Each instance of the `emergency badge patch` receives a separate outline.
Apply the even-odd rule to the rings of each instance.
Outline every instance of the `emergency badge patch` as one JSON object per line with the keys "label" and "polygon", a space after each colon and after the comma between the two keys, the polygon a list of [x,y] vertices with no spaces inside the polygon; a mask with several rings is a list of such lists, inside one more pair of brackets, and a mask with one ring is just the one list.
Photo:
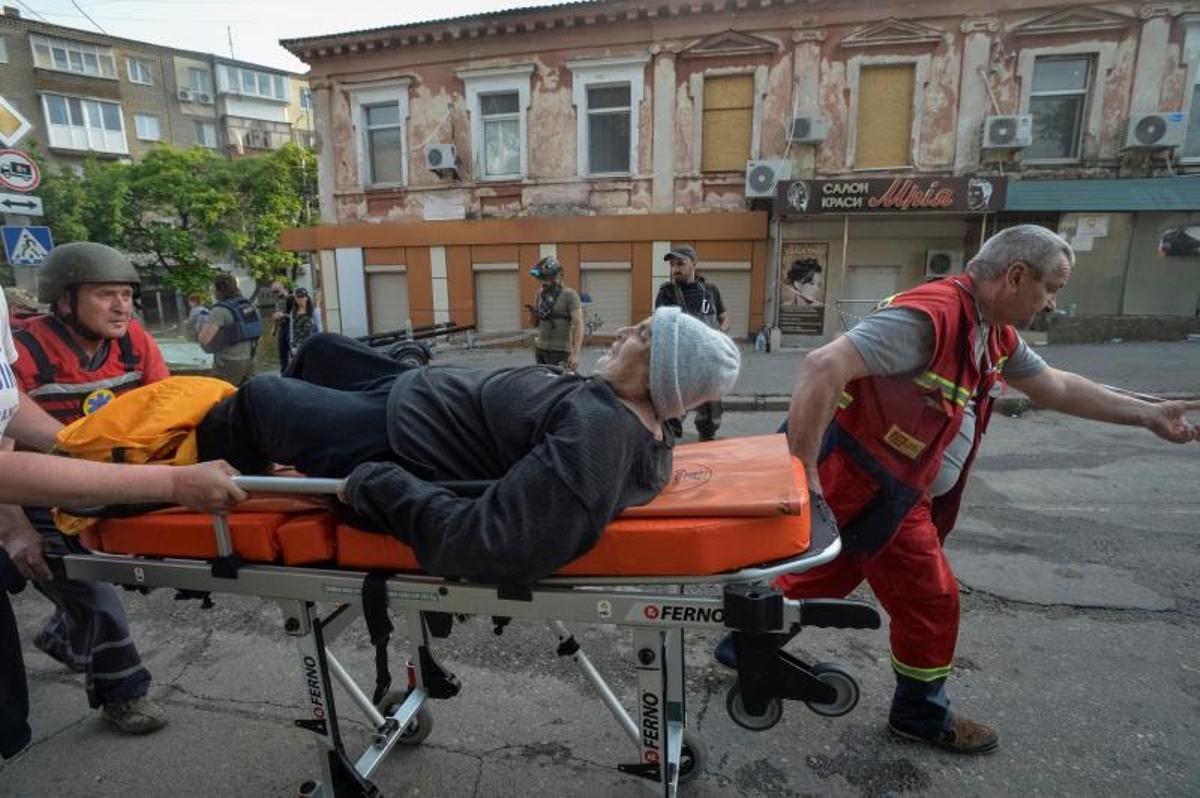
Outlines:
{"label": "emergency badge patch", "polygon": [[893,424],[883,437],[884,442],[892,448],[910,459],[918,459],[926,444]]}
{"label": "emergency badge patch", "polygon": [[91,392],[82,402],[82,410],[85,415],[91,415],[114,399],[115,395],[112,390],[105,388],[101,388]]}

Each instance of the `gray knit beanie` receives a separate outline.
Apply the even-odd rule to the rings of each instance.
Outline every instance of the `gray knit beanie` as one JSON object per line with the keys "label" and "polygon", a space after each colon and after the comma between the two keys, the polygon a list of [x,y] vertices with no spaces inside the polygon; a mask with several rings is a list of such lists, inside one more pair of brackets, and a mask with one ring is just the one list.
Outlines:
{"label": "gray knit beanie", "polygon": [[649,382],[650,397],[657,417],[661,419],[677,418],[698,405],[718,399],[732,389],[740,370],[740,351],[730,337],[673,306],[664,306],[655,311],[652,319]]}

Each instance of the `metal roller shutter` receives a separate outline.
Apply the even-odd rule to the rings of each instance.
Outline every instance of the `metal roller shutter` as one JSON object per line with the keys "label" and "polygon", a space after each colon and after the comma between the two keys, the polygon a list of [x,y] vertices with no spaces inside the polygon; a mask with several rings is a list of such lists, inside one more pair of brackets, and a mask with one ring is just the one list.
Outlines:
{"label": "metal roller shutter", "polygon": [[477,330],[481,333],[512,333],[522,329],[520,314],[520,300],[517,271],[476,271],[475,276],[475,295],[477,318]]}
{"label": "metal roller shutter", "polygon": [[376,333],[403,329],[410,315],[406,272],[377,272],[368,274],[368,289],[371,317],[371,332]]}
{"label": "metal roller shutter", "polygon": [[749,270],[711,270],[705,269],[700,271],[703,277],[718,288],[725,306],[729,324],[729,334],[735,338],[746,338],[749,334],[750,274]]}
{"label": "metal roller shutter", "polygon": [[629,271],[621,270],[584,270],[582,276],[582,293],[589,294],[592,300],[589,310],[595,313],[603,323],[595,332],[600,335],[613,335],[619,328],[630,325],[631,285],[631,276]]}

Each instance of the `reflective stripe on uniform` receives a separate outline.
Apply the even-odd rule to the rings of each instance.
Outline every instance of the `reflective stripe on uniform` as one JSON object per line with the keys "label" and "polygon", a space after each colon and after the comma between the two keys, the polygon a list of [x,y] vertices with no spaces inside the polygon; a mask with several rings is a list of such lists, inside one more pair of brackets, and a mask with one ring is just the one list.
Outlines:
{"label": "reflective stripe on uniform", "polygon": [[97,389],[112,389],[132,383],[139,383],[143,378],[143,373],[139,371],[130,371],[111,378],[83,383],[49,383],[38,387],[28,392],[30,397],[72,395],[86,395]]}
{"label": "reflective stripe on uniform", "polygon": [[963,407],[971,396],[971,391],[931,371],[926,371],[913,379],[919,387],[930,389],[935,388],[941,391],[947,400]]}
{"label": "reflective stripe on uniform", "polygon": [[854,397],[848,392],[843,390],[838,405],[841,410],[847,407],[854,401]]}
{"label": "reflective stripe on uniform", "polygon": [[944,678],[948,676],[952,669],[952,665],[933,668],[918,668],[902,664],[893,654],[891,658],[891,663],[895,671],[900,674],[920,681],[929,682]]}

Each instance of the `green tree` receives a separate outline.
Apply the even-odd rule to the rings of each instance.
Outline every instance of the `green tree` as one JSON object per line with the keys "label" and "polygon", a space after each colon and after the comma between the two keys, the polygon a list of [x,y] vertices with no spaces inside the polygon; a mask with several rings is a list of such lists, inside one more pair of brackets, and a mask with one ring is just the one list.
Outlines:
{"label": "green tree", "polygon": [[296,254],[279,249],[280,237],[285,229],[311,224],[315,202],[316,159],[312,152],[289,143],[278,151],[233,161],[229,165],[237,177],[240,222],[235,239],[235,252],[237,259],[260,283],[283,277],[291,280],[300,261]]}

